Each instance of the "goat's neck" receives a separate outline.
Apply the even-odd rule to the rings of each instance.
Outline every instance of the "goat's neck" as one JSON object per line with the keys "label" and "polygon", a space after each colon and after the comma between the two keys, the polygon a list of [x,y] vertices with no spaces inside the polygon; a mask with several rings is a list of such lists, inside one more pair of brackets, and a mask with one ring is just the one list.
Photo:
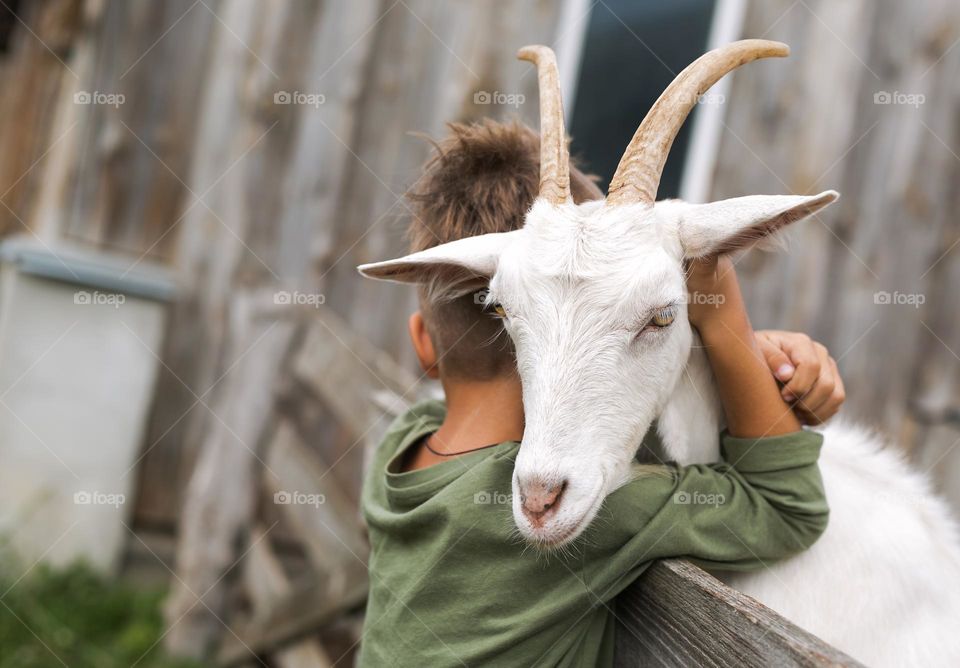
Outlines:
{"label": "goat's neck", "polygon": [[694,333],[692,346],[686,366],[673,392],[667,401],[657,421],[657,429],[666,458],[682,465],[717,462],[720,458],[719,433],[722,427],[723,417],[719,394],[705,350],[698,335]]}

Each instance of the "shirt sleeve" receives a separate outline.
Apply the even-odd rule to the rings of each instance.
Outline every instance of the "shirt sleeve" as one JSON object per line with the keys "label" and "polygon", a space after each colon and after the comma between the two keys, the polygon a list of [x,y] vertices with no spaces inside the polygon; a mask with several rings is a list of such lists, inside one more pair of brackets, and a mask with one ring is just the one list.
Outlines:
{"label": "shirt sleeve", "polygon": [[829,511],[817,462],[824,437],[816,432],[804,431],[759,439],[736,438],[726,433],[721,435],[723,461],[709,465],[645,467],[637,477],[608,496],[601,513],[612,521],[602,523],[605,536],[592,538],[619,544],[606,546],[638,563],[666,557],[685,557],[704,567],[728,570],[747,570],[761,568],[768,562],[796,554],[812,545],[826,528]]}

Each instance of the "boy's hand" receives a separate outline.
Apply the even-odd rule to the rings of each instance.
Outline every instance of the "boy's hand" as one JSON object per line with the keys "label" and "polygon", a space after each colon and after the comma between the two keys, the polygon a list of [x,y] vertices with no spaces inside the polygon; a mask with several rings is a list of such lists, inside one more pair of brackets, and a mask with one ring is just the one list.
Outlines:
{"label": "boy's hand", "polygon": [[792,404],[797,415],[805,424],[812,425],[820,424],[836,414],[845,400],[845,389],[836,363],[824,346],[802,333],[772,330],[756,331],[757,342],[773,374],[782,384],[781,395],[785,401]]}

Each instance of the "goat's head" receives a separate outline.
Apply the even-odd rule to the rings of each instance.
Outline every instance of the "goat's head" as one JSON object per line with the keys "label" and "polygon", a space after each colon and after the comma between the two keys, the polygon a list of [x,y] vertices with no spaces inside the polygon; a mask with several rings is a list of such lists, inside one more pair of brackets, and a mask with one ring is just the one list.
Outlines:
{"label": "goat's head", "polygon": [[670,396],[689,356],[692,336],[686,313],[685,261],[738,250],[831,203],[838,195],[831,190],[814,196],[752,196],[699,205],[673,201],[654,203],[658,184],[673,139],[700,95],[728,71],[757,58],[788,55],[785,44],[747,39],[705,54],[681,73],[652,107],[624,153],[605,200],[576,205],[571,200],[567,149],[554,54],[545,46],[525,47],[519,55],[538,64],[541,117],[541,164],[540,193],[519,230],[462,239],[391,261],[361,266],[360,271],[369,277],[406,282],[477,279],[489,281],[489,300],[496,303],[516,348],[526,423],[513,477],[513,515],[521,534],[538,544],[561,545],[575,538],[592,520],[606,495],[629,479],[632,460],[641,439]]}

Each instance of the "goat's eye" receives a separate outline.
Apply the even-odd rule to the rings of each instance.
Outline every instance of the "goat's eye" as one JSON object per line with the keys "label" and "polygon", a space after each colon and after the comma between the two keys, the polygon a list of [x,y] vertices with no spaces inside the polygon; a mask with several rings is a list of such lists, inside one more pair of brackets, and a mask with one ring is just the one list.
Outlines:
{"label": "goat's eye", "polygon": [[490,305],[490,308],[498,318],[506,318],[506,312],[503,306],[499,303],[494,303]]}
{"label": "goat's eye", "polygon": [[650,321],[650,325],[661,328],[669,326],[674,321],[676,314],[676,308],[673,306],[668,306],[656,310],[653,315]]}

